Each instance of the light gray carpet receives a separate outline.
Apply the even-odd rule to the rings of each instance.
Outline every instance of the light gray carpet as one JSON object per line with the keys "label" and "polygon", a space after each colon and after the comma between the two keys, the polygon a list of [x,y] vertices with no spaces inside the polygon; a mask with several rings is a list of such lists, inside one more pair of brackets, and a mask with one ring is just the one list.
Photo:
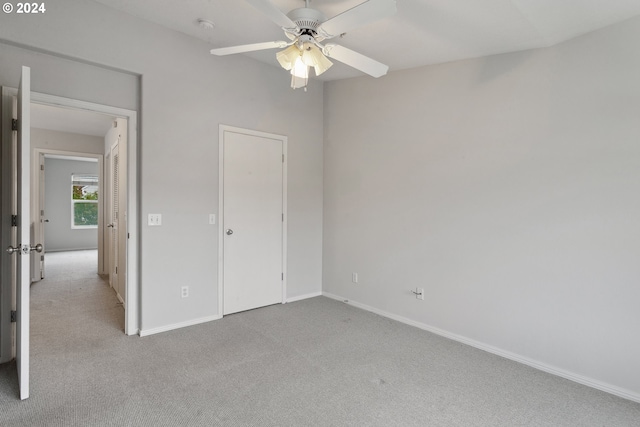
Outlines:
{"label": "light gray carpet", "polygon": [[217,321],[143,338],[123,335],[123,309],[108,286],[95,275],[95,262],[90,251],[48,255],[47,279],[32,286],[32,366],[31,399],[19,402],[14,363],[0,365],[0,426],[13,426],[607,426],[640,426],[640,404],[609,395],[323,297],[241,313]]}

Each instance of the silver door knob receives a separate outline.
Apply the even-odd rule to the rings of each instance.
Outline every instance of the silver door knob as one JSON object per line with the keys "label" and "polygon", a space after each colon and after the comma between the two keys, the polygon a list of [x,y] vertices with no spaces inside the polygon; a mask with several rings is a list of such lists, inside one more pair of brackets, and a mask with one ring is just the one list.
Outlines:
{"label": "silver door knob", "polygon": [[37,244],[34,246],[30,246],[30,251],[35,251],[39,253],[41,253],[43,250],[43,245],[41,244]]}
{"label": "silver door knob", "polygon": [[226,232],[227,235],[231,235],[233,234],[233,230],[231,229],[227,229]]}
{"label": "silver door knob", "polygon": [[20,252],[21,248],[20,246],[16,247],[9,246],[6,250],[7,253],[12,254],[18,252]]}

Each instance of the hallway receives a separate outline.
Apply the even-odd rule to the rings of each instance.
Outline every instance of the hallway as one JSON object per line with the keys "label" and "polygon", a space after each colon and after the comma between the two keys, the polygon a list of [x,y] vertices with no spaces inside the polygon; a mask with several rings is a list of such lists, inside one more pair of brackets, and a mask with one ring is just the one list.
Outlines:
{"label": "hallway", "polygon": [[119,336],[124,337],[124,310],[108,283],[97,274],[97,250],[86,250],[82,251],[56,252],[46,254],[45,279],[31,285],[31,388],[35,394],[56,384],[69,384],[72,377],[79,376],[90,378],[90,373],[78,371],[79,357],[86,358],[113,350],[104,346],[109,339]]}
{"label": "hallway", "polygon": [[[90,338],[96,339],[105,334],[122,333],[124,326],[124,309],[105,279],[97,275],[97,250],[83,250],[81,251],[55,252],[46,254],[45,279],[31,285],[31,331],[32,353],[34,357],[44,351],[50,352],[52,348],[64,345],[73,348],[77,344],[73,338],[76,334],[76,340]],[[86,330],[87,336],[78,336],[77,331],[69,335],[69,331]],[[79,323],[85,324],[82,328],[77,328]]]}

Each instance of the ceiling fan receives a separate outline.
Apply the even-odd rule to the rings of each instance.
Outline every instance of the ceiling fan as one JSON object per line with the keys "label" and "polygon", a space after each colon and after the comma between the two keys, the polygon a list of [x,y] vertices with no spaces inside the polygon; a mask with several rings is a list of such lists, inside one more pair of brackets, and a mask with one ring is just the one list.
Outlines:
{"label": "ceiling fan", "polygon": [[309,75],[309,68],[313,67],[317,77],[328,69],[334,64],[327,58],[334,59],[376,78],[385,75],[388,70],[388,66],[361,54],[337,44],[320,44],[324,41],[331,39],[364,24],[396,14],[396,0],[368,0],[328,20],[320,11],[309,7],[309,0],[305,0],[305,7],[295,9],[286,14],[281,11],[269,0],[245,0],[282,28],[289,41],[275,41],[212,49],[211,53],[218,56],[279,48],[284,49],[276,53],[277,60],[283,68],[291,72],[291,88],[306,88]]}

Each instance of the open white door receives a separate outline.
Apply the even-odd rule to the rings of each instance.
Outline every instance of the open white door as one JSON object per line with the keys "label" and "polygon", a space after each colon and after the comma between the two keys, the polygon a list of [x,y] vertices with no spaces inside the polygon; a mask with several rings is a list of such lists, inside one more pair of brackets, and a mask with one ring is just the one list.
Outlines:
{"label": "open white door", "polygon": [[[15,276],[16,304],[16,356],[20,395],[21,400],[29,397],[29,344],[30,316],[29,312],[31,275],[30,270],[30,264],[31,252],[38,249],[31,245],[30,191],[30,68],[22,67],[21,79],[18,91],[17,110],[14,116],[17,120],[16,144],[15,142],[16,151],[13,176],[15,180],[14,186],[17,196],[16,211],[17,243],[7,249],[15,258],[16,272]],[[39,250],[42,246],[38,245]]]}

